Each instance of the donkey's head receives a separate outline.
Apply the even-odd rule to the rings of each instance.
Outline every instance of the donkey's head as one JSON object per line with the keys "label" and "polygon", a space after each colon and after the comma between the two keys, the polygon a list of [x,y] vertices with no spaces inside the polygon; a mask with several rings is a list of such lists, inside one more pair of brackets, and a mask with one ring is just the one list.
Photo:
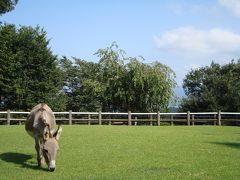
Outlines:
{"label": "donkey's head", "polygon": [[46,126],[44,130],[44,136],[43,147],[42,152],[43,150],[43,155],[50,171],[54,171],[56,167],[56,163],[55,165],[56,160],[57,152],[59,148],[58,143],[59,142],[57,142],[60,136],[62,131],[62,127],[59,126],[57,131],[53,134],[52,135],[49,126]]}

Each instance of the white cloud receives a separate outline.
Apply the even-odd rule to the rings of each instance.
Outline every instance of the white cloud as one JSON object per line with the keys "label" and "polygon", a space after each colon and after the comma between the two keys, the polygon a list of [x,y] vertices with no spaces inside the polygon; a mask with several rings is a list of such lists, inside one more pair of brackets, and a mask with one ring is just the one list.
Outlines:
{"label": "white cloud", "polygon": [[240,18],[240,0],[219,0],[219,3],[228,10],[236,16]]}
{"label": "white cloud", "polygon": [[193,27],[182,27],[175,29],[171,30],[164,33],[159,36],[155,36],[154,39],[157,47],[162,51],[180,54],[187,56],[206,56],[210,58],[220,57],[224,55],[225,57],[229,57],[233,58],[240,55],[240,35],[227,30],[219,29],[218,28],[207,30],[199,30]]}

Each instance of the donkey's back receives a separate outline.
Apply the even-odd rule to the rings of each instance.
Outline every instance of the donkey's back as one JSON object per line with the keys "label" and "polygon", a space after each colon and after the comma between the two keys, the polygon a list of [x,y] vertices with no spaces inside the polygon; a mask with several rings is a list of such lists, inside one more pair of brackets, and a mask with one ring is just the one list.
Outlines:
{"label": "donkey's back", "polygon": [[32,136],[38,136],[41,138],[44,132],[44,129],[47,127],[45,126],[49,126],[49,128],[52,132],[52,134],[56,125],[55,118],[55,117],[52,110],[51,109],[47,104],[43,103],[41,103],[32,108],[32,109],[29,115],[28,116],[25,126],[26,131]]}

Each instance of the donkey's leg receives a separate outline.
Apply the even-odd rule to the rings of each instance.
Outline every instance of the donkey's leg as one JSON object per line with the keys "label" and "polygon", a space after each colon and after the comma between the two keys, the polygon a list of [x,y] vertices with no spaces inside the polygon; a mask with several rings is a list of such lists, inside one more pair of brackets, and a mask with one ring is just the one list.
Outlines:
{"label": "donkey's leg", "polygon": [[35,147],[37,154],[37,159],[39,168],[42,164],[41,163],[41,155],[40,148],[40,144],[39,140],[37,136],[35,136]]}
{"label": "donkey's leg", "polygon": [[42,151],[43,146],[42,148],[43,142],[40,138],[39,143],[40,141],[40,153],[41,161],[41,165],[44,165],[45,163],[45,158],[43,156],[43,152],[42,154],[43,149]]}

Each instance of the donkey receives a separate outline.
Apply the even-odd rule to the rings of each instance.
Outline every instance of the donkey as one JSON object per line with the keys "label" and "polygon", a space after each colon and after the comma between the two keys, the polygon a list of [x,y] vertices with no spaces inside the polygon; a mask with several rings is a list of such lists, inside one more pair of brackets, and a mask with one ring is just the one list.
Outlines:
{"label": "donkey", "polygon": [[[57,140],[58,140],[60,136],[62,131],[62,127],[58,126],[58,128],[56,132],[54,132],[54,128],[56,127],[55,117],[51,109],[47,104],[42,103],[37,105],[31,110],[31,111],[27,118],[25,126],[25,130],[27,131],[30,136],[34,137],[35,141],[35,147],[37,154],[37,159],[39,168],[40,167],[44,164],[44,159],[48,166],[49,171],[54,171],[56,167],[55,161],[56,162],[57,151],[59,148]],[[42,156],[42,154],[44,158],[43,160]]]}

